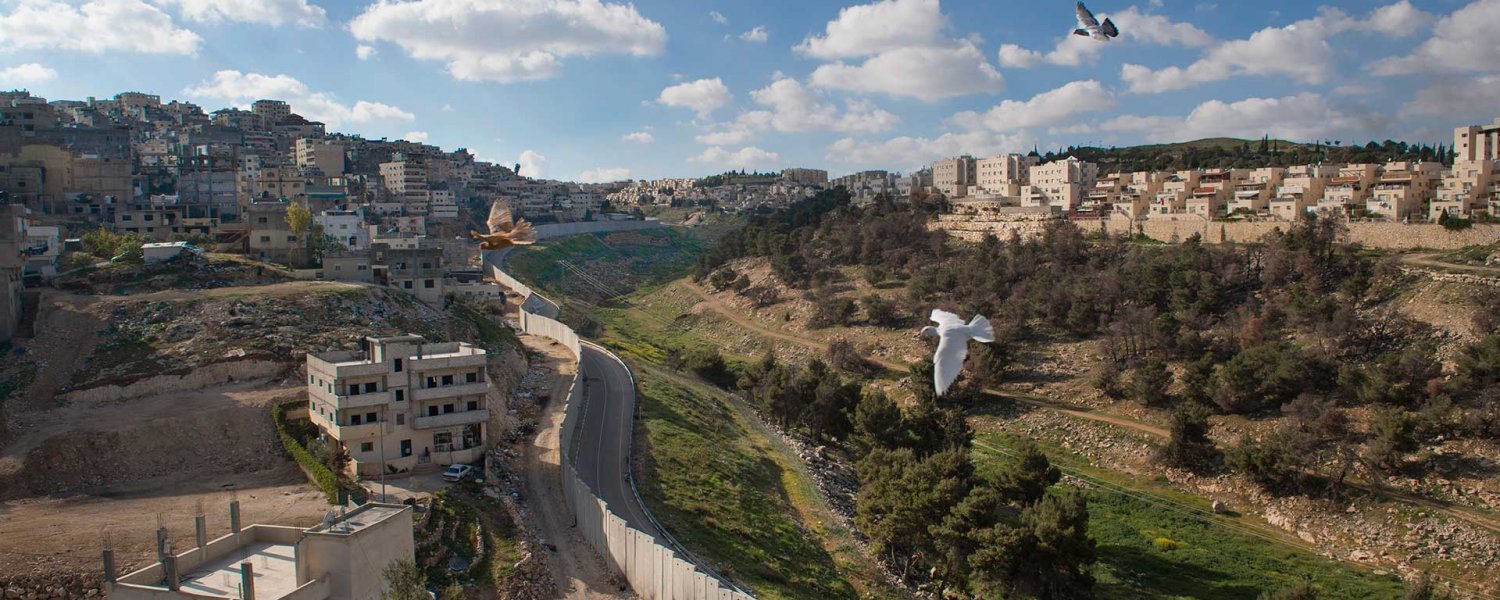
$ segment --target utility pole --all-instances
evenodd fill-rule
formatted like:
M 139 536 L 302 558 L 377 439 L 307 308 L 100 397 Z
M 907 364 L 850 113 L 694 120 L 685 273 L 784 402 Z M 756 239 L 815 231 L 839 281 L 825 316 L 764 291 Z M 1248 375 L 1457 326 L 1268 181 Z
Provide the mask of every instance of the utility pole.
M 388 410 L 382 412 L 381 426 L 379 432 L 380 459 L 381 463 L 381 503 L 387 503 L 388 499 L 386 495 L 386 475 L 388 468 L 386 461 L 384 449 L 384 432 L 388 418 Z

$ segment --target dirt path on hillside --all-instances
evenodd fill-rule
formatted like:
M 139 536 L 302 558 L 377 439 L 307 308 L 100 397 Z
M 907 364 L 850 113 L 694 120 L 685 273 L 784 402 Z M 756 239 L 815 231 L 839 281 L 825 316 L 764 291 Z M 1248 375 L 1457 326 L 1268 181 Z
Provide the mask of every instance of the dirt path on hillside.
M 572 599 L 623 598 L 631 597 L 629 593 L 620 591 L 620 585 L 594 550 L 573 526 L 573 516 L 561 489 L 560 434 L 566 400 L 565 396 L 577 367 L 576 358 L 562 345 L 540 337 L 525 335 L 519 337 L 527 350 L 537 354 L 531 360 L 542 361 L 542 368 L 554 374 L 550 379 L 550 399 L 537 425 L 538 433 L 525 447 L 522 459 L 526 489 L 525 503 L 534 513 L 535 519 L 527 524 L 543 543 L 555 546 L 556 550 L 543 556 L 555 583 L 557 597 Z
M 1434 253 L 1423 253 L 1419 254 L 1406 254 L 1401 256 L 1401 263 L 1412 266 L 1448 271 L 1459 271 L 1476 274 L 1500 277 L 1500 267 L 1473 265 L 1466 265 L 1446 262 L 1436 259 L 1441 255 Z
M 24 398 L 12 415 L 22 411 L 45 410 L 54 407 L 53 399 L 57 390 L 68 383 L 97 345 L 100 333 L 108 324 L 96 306 L 98 297 L 48 292 L 43 292 L 35 325 L 36 337 L 26 340 L 18 340 L 15 346 L 36 363 L 36 376 L 27 389 Z
M 1500 535 L 1500 520 L 1477 510 L 1461 507 L 1402 491 L 1345 479 L 1345 484 L 1369 494 L 1423 507 L 1469 523 Z M 1097 413 L 1032 396 L 986 388 L 987 393 L 1033 407 L 1056 412 L 1077 418 L 1114 425 L 1146 433 L 1165 440 L 1171 434 L 1165 429 L 1128 418 Z M 736 311 L 694 282 L 684 280 L 679 282 L 691 291 L 707 306 L 723 317 L 755 333 L 816 349 L 826 349 L 826 344 L 783 333 L 767 330 L 739 315 Z M 881 360 L 871 359 L 886 368 L 905 372 L 907 365 Z M 1474 267 L 1487 273 L 1500 274 L 1500 268 Z M 1444 266 L 1448 264 L 1432 261 L 1435 265 Z M 1411 255 L 1429 257 L 1433 255 Z

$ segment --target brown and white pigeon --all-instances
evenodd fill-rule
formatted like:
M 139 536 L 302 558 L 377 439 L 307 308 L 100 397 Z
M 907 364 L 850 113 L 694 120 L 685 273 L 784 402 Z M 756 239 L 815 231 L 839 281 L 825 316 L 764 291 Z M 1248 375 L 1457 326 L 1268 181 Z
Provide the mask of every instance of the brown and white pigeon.
M 471 237 L 481 241 L 480 247 L 484 250 L 496 250 L 514 246 L 531 244 L 535 242 L 535 231 L 532 225 L 524 220 L 518 220 L 514 218 L 508 206 L 504 201 L 496 200 L 492 205 L 487 224 L 490 230 L 488 234 L 471 231 Z

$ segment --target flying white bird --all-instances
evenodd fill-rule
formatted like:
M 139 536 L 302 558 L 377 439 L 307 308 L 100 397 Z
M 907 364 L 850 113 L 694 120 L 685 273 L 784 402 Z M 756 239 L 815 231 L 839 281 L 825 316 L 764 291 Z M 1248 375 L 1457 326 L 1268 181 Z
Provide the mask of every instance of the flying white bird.
M 941 338 L 934 357 L 934 384 L 937 395 L 941 397 L 958 377 L 968 352 L 967 344 L 970 339 L 986 343 L 994 341 L 994 330 L 986 317 L 976 315 L 967 324 L 956 314 L 935 308 L 929 319 L 939 325 L 937 327 L 927 326 L 921 330 L 921 335 L 934 335 Z
M 1090 37 L 1095 40 L 1106 42 L 1119 35 L 1119 31 L 1110 19 L 1106 18 L 1102 24 L 1097 20 L 1093 14 L 1082 2 L 1078 2 L 1076 8 L 1078 27 L 1073 33 L 1080 36 Z

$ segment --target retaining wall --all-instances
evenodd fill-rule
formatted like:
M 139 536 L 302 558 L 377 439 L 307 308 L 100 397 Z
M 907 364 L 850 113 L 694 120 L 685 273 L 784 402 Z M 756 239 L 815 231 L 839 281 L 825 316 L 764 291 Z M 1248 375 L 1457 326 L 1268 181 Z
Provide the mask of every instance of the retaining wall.
M 1500 242 L 1500 224 L 1475 224 L 1468 229 L 1451 231 L 1438 224 L 1426 223 L 1362 222 L 1347 222 L 1347 241 L 1369 248 L 1396 250 L 1414 250 L 1418 249 L 1451 250 Z M 1140 233 L 1157 240 L 1167 242 L 1184 240 L 1198 233 L 1206 243 L 1241 243 L 1256 242 L 1275 229 L 1288 230 L 1293 224 L 1279 221 L 1230 222 L 1205 220 L 1200 217 L 1183 216 L 1176 219 L 1150 219 L 1138 222 L 1120 218 L 1081 220 L 1075 222 L 1084 231 L 1104 230 L 1112 234 Z M 1004 239 L 1013 230 L 1024 237 L 1040 233 L 1046 223 L 1033 220 L 1008 220 L 959 215 L 943 215 L 928 226 L 932 229 L 942 229 L 959 238 L 977 242 L 988 233 Z
M 560 435 L 562 489 L 567 504 L 575 517 L 576 528 L 614 571 L 623 575 L 637 595 L 648 600 L 752 600 L 753 596 L 739 591 L 700 569 L 673 549 L 649 534 L 631 527 L 578 476 L 569 453 L 578 421 L 582 396 L 581 366 L 570 385 Z M 507 250 L 485 252 L 485 268 L 496 281 L 527 298 L 518 317 L 521 330 L 525 333 L 549 338 L 569 348 L 581 360 L 582 342 L 573 330 L 555 319 L 557 306 L 504 272 L 501 267 Z M 586 233 L 660 227 L 656 221 L 626 221 L 566 225 L 601 225 L 638 224 L 628 229 L 607 228 L 573 232 Z M 593 346 L 619 361 L 618 357 L 599 347 Z

